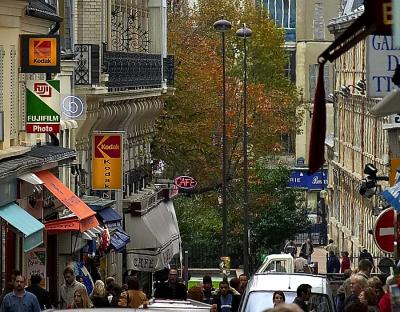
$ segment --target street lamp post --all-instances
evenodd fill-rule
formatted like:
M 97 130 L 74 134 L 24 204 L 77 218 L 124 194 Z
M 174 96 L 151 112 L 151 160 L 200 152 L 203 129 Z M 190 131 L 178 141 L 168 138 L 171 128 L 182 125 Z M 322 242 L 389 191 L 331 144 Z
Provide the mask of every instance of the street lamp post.
M 243 23 L 243 27 L 239 29 L 236 33 L 237 37 L 243 38 L 244 46 L 244 53 L 243 66 L 244 70 L 243 85 L 243 216 L 244 222 L 243 245 L 243 256 L 244 272 L 248 277 L 249 271 L 249 257 L 250 253 L 249 234 L 249 223 L 248 200 L 248 137 L 247 114 L 247 42 L 247 38 L 252 35 L 252 31 Z
M 222 112 L 223 116 L 222 131 L 222 192 L 221 196 L 222 200 L 223 220 L 223 229 L 222 246 L 222 250 L 223 256 L 227 256 L 227 243 L 228 221 L 228 215 L 226 198 L 227 188 L 227 148 L 226 125 L 226 110 L 227 106 L 226 99 L 226 86 L 225 63 L 225 33 L 231 29 L 231 23 L 222 18 L 215 22 L 213 26 L 216 31 L 221 33 L 222 41 L 222 58 L 223 90 L 223 95 Z

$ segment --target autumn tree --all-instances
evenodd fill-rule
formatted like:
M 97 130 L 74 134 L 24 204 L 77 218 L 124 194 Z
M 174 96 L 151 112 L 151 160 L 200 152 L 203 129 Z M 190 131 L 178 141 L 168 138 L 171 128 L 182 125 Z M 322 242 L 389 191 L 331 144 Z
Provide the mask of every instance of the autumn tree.
M 157 126 L 157 131 L 153 145 L 153 154 L 155 158 L 162 159 L 166 164 L 165 176 L 171 178 L 177 175 L 186 174 L 193 176 L 199 183 L 195 192 L 200 194 L 182 198 L 176 202 L 177 215 L 182 233 L 183 241 L 200 246 L 208 246 L 220 243 L 221 215 L 217 199 L 222 177 L 222 68 L 221 36 L 213 30 L 213 23 L 223 16 L 232 23 L 232 30 L 226 34 L 226 56 L 228 175 L 229 239 L 228 245 L 236 249 L 239 258 L 242 228 L 241 183 L 243 159 L 242 143 L 243 139 L 243 41 L 234 34 L 244 23 L 253 30 L 253 35 L 248 40 L 248 95 L 247 104 L 248 110 L 250 177 L 250 188 L 257 190 L 250 192 L 250 210 L 254 227 L 258 218 L 266 215 L 259 212 L 264 208 L 268 208 L 269 202 L 258 205 L 261 199 L 266 199 L 257 187 L 260 180 L 256 168 L 257 160 L 267 155 L 281 153 L 281 135 L 296 131 L 300 118 L 296 111 L 300 104 L 299 95 L 295 87 L 284 74 L 284 68 L 289 59 L 284 47 L 284 34 L 282 29 L 277 28 L 266 12 L 254 6 L 250 0 L 199 0 L 196 9 L 191 9 L 182 1 L 169 12 L 168 32 L 169 53 L 175 55 L 175 93 L 167 97 L 165 110 Z M 193 224 L 197 231 L 191 231 Z
M 288 60 L 283 45 L 284 41 L 283 30 L 276 28 L 275 23 L 268 18 L 267 12 L 255 7 L 250 1 L 214 0 L 199 0 L 196 9 L 192 10 L 187 8 L 171 12 L 169 18 L 169 52 L 175 55 L 175 93 L 166 100 L 166 109 L 158 126 L 158 131 L 154 144 L 154 155 L 166 162 L 169 175 L 190 174 L 198 180 L 202 188 L 214 188 L 221 183 L 222 81 L 221 38 L 213 29 L 213 23 L 221 18 L 221 14 L 233 23 L 233 30 L 226 34 L 227 90 L 227 112 L 228 162 L 229 181 L 238 178 L 242 166 L 243 116 L 242 96 L 243 92 L 242 77 L 243 43 L 234 33 L 245 22 L 253 31 L 253 35 L 248 41 L 248 110 L 249 140 L 251 147 L 252 159 L 256 159 L 267 154 L 280 151 L 280 136 L 295 130 L 298 122 L 295 111 L 298 104 L 296 88 L 284 75 L 284 67 Z

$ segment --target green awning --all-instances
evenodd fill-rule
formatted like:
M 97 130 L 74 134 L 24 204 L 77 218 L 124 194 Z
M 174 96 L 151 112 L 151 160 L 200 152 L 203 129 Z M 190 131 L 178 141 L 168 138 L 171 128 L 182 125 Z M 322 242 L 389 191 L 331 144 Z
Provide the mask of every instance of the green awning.
M 43 233 L 44 225 L 39 221 L 18 205 L 15 203 L 10 203 L 0 207 L 0 217 L 11 225 L 23 234 L 24 240 L 24 251 L 26 252 L 38 246 L 43 243 Z

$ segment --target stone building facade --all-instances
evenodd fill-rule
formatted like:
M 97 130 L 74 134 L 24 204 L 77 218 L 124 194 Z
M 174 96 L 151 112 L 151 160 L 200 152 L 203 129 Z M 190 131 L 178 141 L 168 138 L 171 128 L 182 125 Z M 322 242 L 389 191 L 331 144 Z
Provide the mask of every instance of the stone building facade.
M 366 164 L 371 163 L 378 169 L 378 175 L 389 175 L 389 150 L 388 133 L 383 128 L 388 119 L 374 117 L 368 110 L 380 100 L 371 98 L 365 95 L 365 90 L 356 87 L 360 81 L 366 81 L 366 40 L 363 40 L 341 56 L 334 63 L 335 75 L 334 90 L 334 120 L 333 125 L 334 131 L 333 142 L 328 146 L 329 182 L 329 198 L 330 202 L 329 217 L 329 236 L 336 241 L 341 251 L 347 251 L 352 255 L 358 257 L 360 250 L 365 247 L 374 255 L 378 256 L 381 254 L 369 232 L 373 228 L 376 217 L 373 212 L 381 205 L 378 196 L 367 198 L 359 193 L 361 181 L 365 177 L 364 168 Z M 343 32 L 363 11 L 358 1 L 344 1 L 342 14 L 330 22 L 329 29 L 336 37 Z M 381 182 L 383 188 L 388 184 Z

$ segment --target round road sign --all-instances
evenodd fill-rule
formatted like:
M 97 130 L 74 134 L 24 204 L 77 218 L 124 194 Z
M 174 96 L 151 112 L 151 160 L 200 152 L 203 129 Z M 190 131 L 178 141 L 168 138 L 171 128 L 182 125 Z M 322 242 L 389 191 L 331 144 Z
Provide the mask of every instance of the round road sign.
M 374 238 L 378 248 L 384 252 L 390 253 L 394 252 L 394 233 L 395 213 L 393 208 L 391 208 L 383 211 L 378 217 L 375 223 L 374 232 Z

